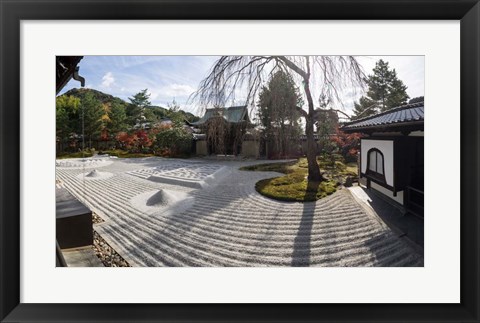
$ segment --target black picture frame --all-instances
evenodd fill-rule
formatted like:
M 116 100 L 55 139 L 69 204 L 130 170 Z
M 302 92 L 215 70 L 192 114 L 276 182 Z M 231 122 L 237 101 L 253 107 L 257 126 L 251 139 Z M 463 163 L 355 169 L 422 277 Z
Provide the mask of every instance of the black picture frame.
M 473 0 L 426 0 L 412 1 L 390 0 L 339 0 L 261 1 L 239 0 L 224 1 L 214 0 L 150 0 L 136 1 L 130 0 L 114 1 L 0 0 L 0 51 L 1 76 L 0 93 L 1 102 L 0 115 L 1 130 L 0 137 L 0 204 L 1 208 L 0 301 L 0 319 L 4 322 L 151 322 L 208 321 L 263 322 L 268 321 L 371 322 L 386 321 L 479 322 L 479 211 L 479 135 L 480 116 L 479 112 L 480 74 L 480 4 Z M 459 20 L 461 24 L 461 247 L 461 304 L 24 304 L 20 303 L 20 84 L 20 20 L 56 20 L 60 19 L 110 20 L 127 19 L 341 19 L 392 19 Z M 449 178 L 446 165 L 445 174 L 440 175 Z

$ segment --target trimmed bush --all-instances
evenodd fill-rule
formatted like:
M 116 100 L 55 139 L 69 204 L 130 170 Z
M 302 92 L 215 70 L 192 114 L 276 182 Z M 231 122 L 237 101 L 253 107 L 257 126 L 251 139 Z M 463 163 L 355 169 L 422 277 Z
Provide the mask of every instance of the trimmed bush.
M 156 134 L 155 148 L 161 155 L 168 156 L 182 156 L 189 155 L 191 152 L 192 142 L 193 138 L 191 134 L 181 127 L 171 127 L 173 128 L 166 129 Z

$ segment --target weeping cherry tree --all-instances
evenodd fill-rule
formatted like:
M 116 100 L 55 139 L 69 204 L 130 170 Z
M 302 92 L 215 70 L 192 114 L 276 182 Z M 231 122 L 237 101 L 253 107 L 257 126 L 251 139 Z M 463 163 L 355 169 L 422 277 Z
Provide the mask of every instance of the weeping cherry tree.
M 307 111 L 301 106 L 295 107 L 304 119 L 305 117 L 306 127 L 308 171 L 308 180 L 319 182 L 323 180 L 316 158 L 316 146 L 314 136 L 315 109 L 312 88 L 321 92 L 330 102 L 342 105 L 341 98 L 342 90 L 348 87 L 355 88 L 364 88 L 365 75 L 360 65 L 353 56 L 223 56 L 216 61 L 207 77 L 201 81 L 198 90 L 194 93 L 192 98 L 203 106 L 210 106 L 215 105 L 224 106 L 226 102 L 234 101 L 236 93 L 246 94 L 246 103 L 253 106 L 258 92 L 268 79 L 277 72 L 281 71 L 289 75 L 300 84 L 307 103 Z

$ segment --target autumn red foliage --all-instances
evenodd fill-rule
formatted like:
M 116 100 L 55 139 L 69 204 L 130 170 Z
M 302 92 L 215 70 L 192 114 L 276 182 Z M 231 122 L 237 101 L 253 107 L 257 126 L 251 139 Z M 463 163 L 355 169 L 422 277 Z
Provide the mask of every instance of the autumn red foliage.
M 117 134 L 116 138 L 122 148 L 134 153 L 145 152 L 149 150 L 153 143 L 154 139 L 151 134 L 144 130 L 138 130 L 132 133 L 122 132 Z
M 357 133 L 353 133 L 349 134 L 344 132 L 342 132 L 338 127 L 335 134 L 330 138 L 335 144 L 339 150 L 339 153 L 344 157 L 347 162 L 356 162 L 358 152 L 360 148 L 360 144 L 361 134 Z

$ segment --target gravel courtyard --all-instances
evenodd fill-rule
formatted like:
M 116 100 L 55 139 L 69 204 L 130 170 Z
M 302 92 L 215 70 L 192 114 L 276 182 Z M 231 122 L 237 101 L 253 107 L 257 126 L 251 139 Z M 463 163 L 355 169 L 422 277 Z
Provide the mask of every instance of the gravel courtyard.
M 80 159 L 57 160 L 56 176 L 63 186 L 100 216 L 105 222 L 94 224 L 94 228 L 131 266 L 329 266 L 423 266 L 423 256 L 416 253 L 406 242 L 399 238 L 379 219 L 365 211 L 356 201 L 348 190 L 344 189 L 316 202 L 296 203 L 275 201 L 262 196 L 255 191 L 254 186 L 258 180 L 280 175 L 273 172 L 261 172 L 239 171 L 238 167 L 259 163 L 263 161 L 219 161 L 199 159 L 168 159 L 152 157 L 136 159 L 92 158 L 85 162 Z

